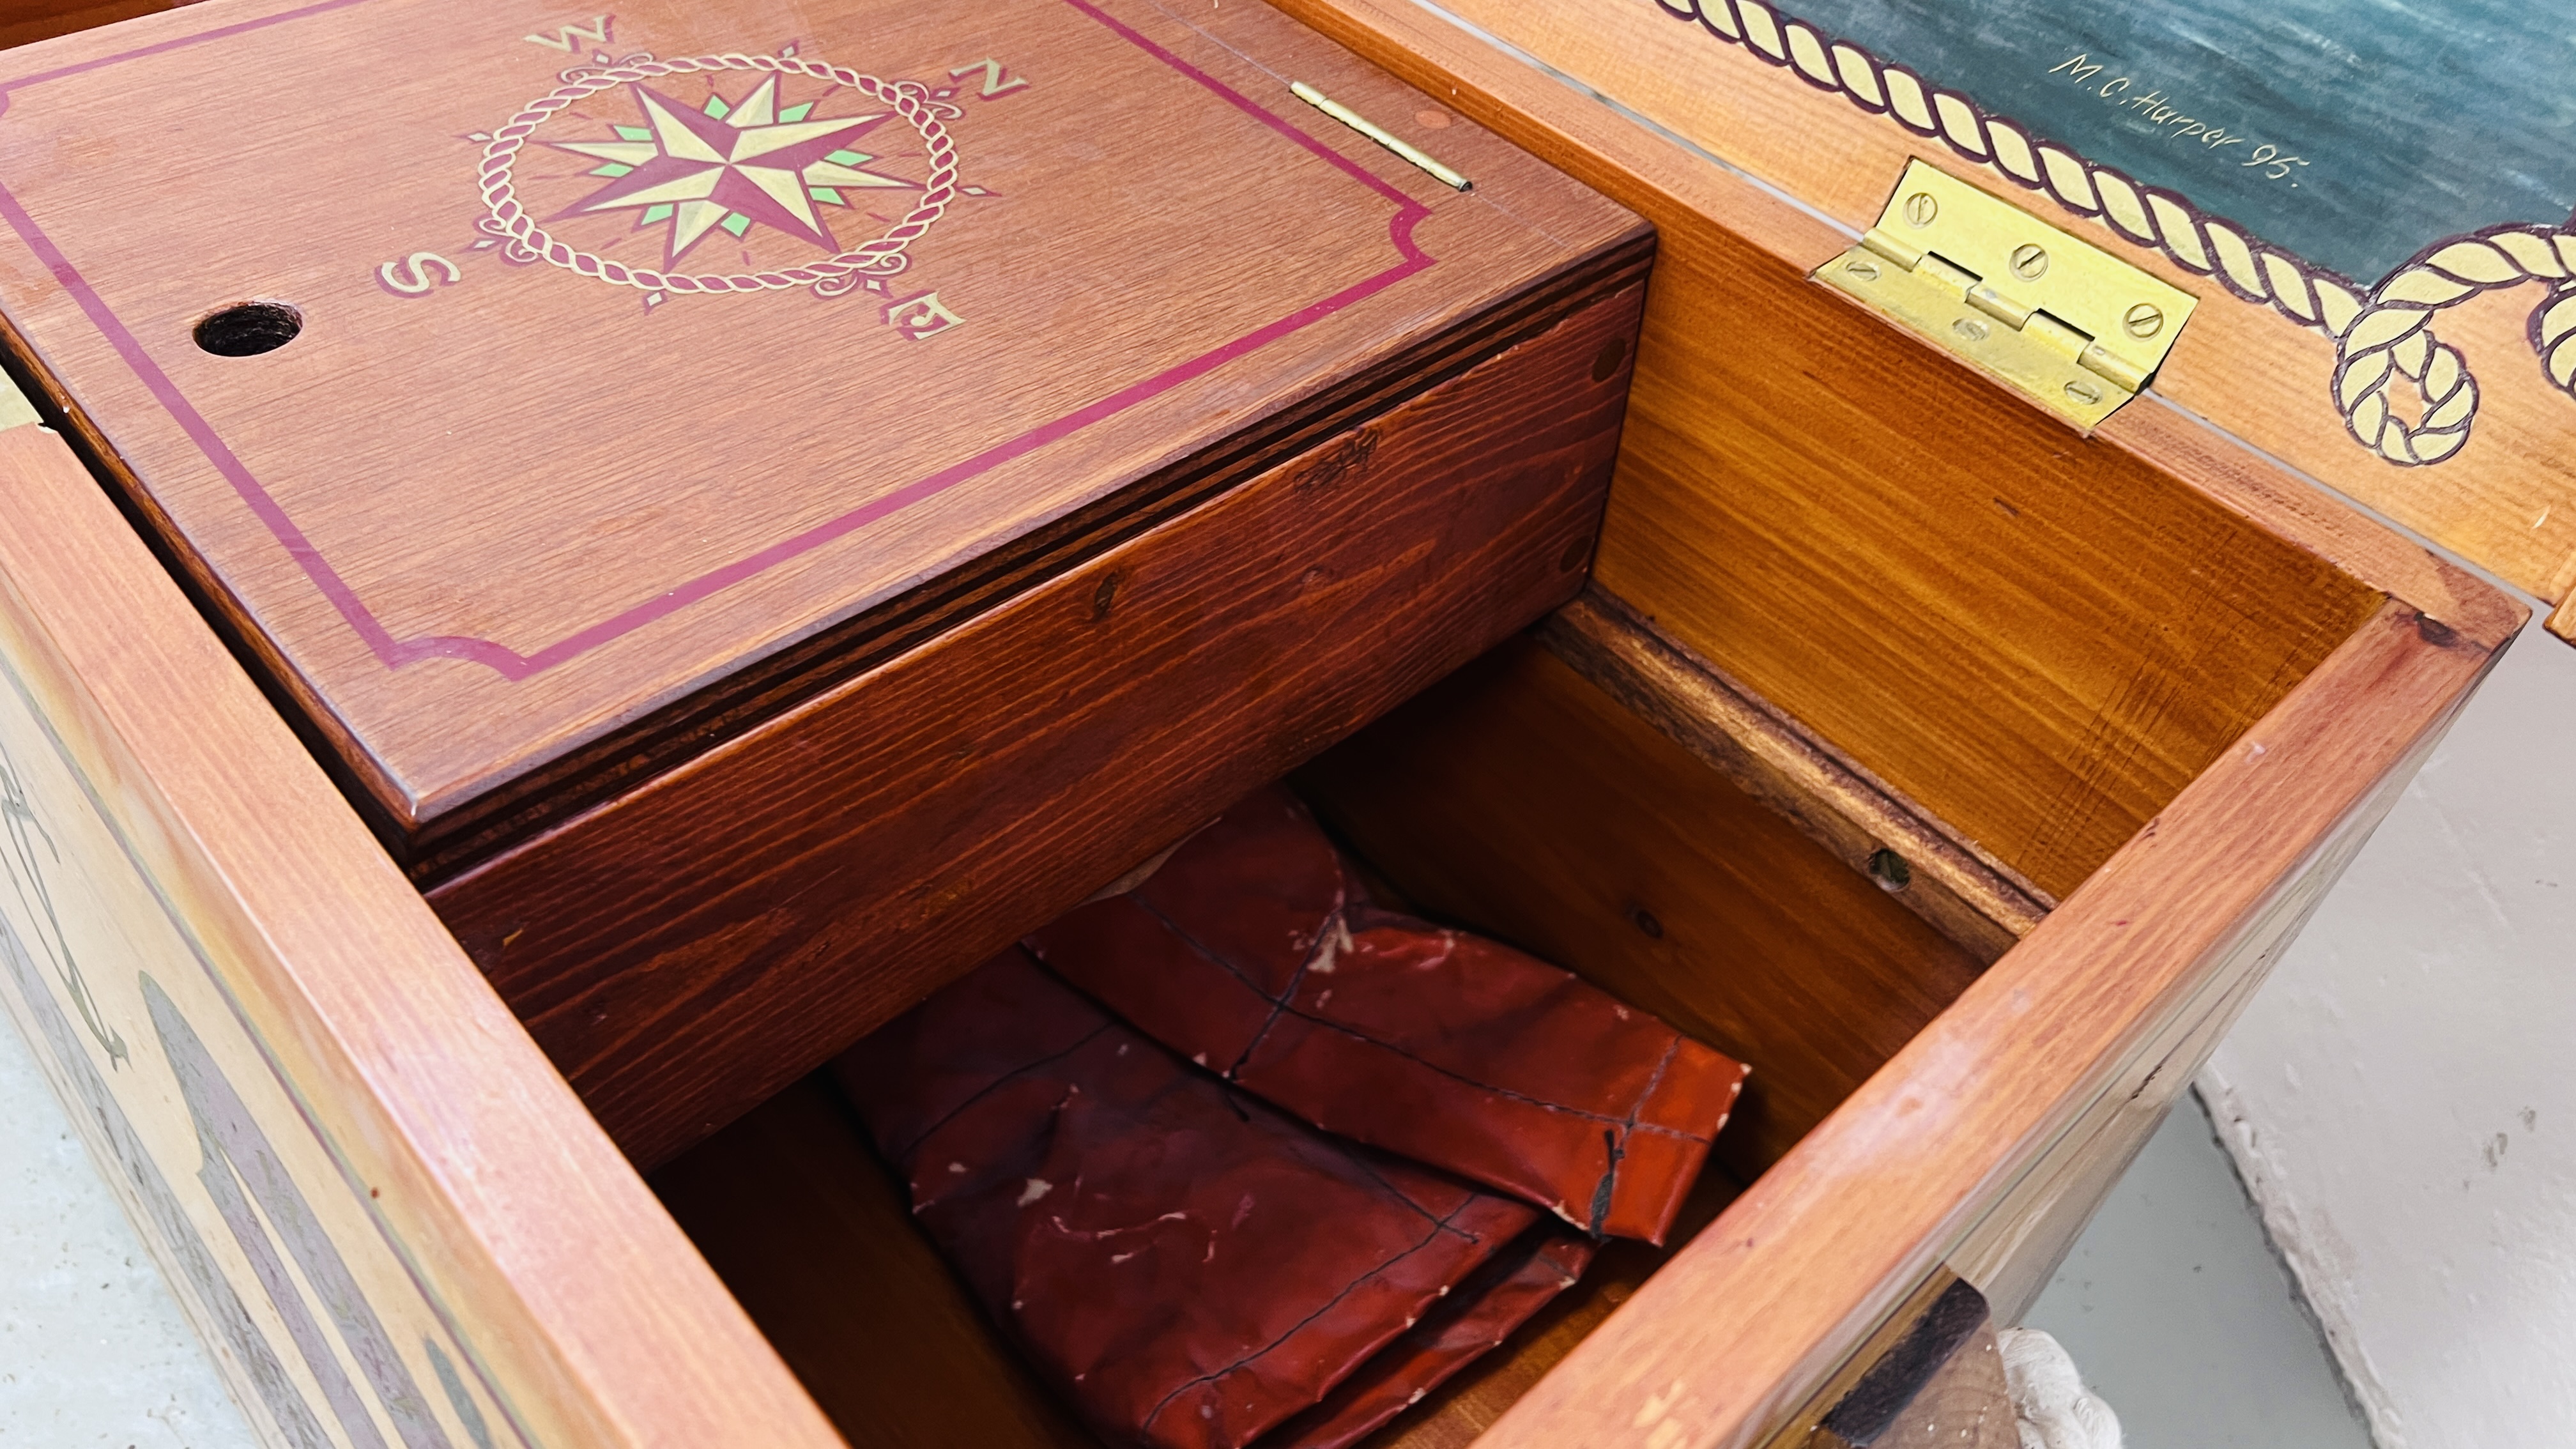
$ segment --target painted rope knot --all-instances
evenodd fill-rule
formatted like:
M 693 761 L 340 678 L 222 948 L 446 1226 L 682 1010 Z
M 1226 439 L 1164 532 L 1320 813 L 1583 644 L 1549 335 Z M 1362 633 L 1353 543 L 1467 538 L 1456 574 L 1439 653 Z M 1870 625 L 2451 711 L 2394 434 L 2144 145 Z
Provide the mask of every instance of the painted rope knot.
M 2478 386 L 2456 350 L 2438 339 L 2431 326 L 2435 313 L 2488 291 L 2537 280 L 2557 283 L 2532 311 L 2527 333 L 2546 380 L 2559 391 L 2576 396 L 2576 230 L 2523 225 L 2497 228 L 2439 245 L 2393 273 L 2339 338 L 2334 393 L 2354 438 L 2395 464 L 2433 463 L 2456 453 L 2467 441 L 2478 402 Z M 2425 410 L 2411 425 L 2390 407 L 2387 392 L 2397 375 L 2415 383 Z

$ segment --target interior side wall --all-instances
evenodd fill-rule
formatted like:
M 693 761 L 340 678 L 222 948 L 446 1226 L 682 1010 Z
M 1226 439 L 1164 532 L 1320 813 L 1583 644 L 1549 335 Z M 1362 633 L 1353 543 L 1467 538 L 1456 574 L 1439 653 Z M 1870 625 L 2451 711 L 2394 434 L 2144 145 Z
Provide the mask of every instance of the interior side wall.
M 12 47 L 48 37 L 91 28 L 115 21 L 171 8 L 184 0 L 68 0 L 0 0 L 0 48 Z
M 1521 640 L 1491 654 L 1324 757 L 1294 778 L 1330 823 L 1420 910 L 1498 936 L 1575 971 L 1754 1067 L 1743 1104 L 1718 1143 L 1719 1162 L 1745 1182 L 1775 1160 L 1966 987 L 1980 969 L 1976 960 L 1778 816 L 1535 645 Z
M 2086 438 L 1804 277 L 1801 270 L 1630 181 L 1593 176 L 1663 230 L 1621 457 L 1595 579 L 1708 660 L 1781 706 L 2053 896 L 2070 891 L 2360 623 L 2379 596 L 2328 565 L 2260 531 L 2116 447 Z

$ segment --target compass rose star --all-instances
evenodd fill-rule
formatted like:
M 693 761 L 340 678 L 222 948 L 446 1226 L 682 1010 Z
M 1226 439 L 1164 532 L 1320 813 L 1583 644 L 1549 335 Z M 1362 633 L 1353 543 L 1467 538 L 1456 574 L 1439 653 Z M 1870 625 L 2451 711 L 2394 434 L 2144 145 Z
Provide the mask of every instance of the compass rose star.
M 738 237 L 754 224 L 772 227 L 835 253 L 841 250 L 814 203 L 846 205 L 839 188 L 914 188 L 914 183 L 858 169 L 876 158 L 850 149 L 848 144 L 883 122 L 890 113 L 811 120 L 811 102 L 780 111 L 774 75 L 736 104 L 712 96 L 703 110 L 691 108 L 640 84 L 633 87 L 648 126 L 619 126 L 616 141 L 547 142 L 543 144 L 605 163 L 592 172 L 613 179 L 559 217 L 641 208 L 640 225 L 671 221 L 665 266 L 674 264 L 718 226 Z

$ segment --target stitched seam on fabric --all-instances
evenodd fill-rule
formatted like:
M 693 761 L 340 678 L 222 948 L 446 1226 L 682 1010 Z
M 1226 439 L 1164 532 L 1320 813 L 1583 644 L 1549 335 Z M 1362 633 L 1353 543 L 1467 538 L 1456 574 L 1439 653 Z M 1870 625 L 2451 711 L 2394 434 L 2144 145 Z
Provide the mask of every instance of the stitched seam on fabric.
M 1473 1197 L 1439 1221 L 1424 1239 L 1350 1281 L 1324 1304 L 1292 1326 L 1271 1343 L 1250 1352 L 1232 1363 L 1173 1387 L 1138 1424 L 1140 1434 L 1146 1432 L 1157 1417 L 1176 1398 L 1194 1387 L 1226 1377 L 1243 1369 L 1281 1348 L 1363 1285 L 1383 1276 L 1396 1265 L 1424 1250 L 1450 1227 L 1451 1220 L 1476 1202 Z
M 1124 1024 L 1116 1021 L 1106 1021 L 1069 1046 L 1051 1055 L 1030 1061 L 994 1079 L 927 1127 L 906 1146 L 888 1155 L 907 1160 L 928 1138 L 983 1098 L 1019 1077 L 1060 1060 L 1076 1052 L 1103 1033 Z
M 1680 1039 L 1677 1032 L 1647 1083 L 1638 1095 L 1621 1136 L 1609 1143 L 1609 1161 L 1600 1184 L 1596 1189 L 1590 1231 L 1597 1237 L 1615 1199 L 1619 1167 L 1626 1154 L 1624 1145 L 1627 1135 L 1641 1130 L 1637 1121 L 1678 1053 Z
M 1657 1133 L 1695 1142 L 1710 1142 L 1714 1139 L 1656 1124 L 1640 1124 L 1635 1120 L 1646 1099 L 1642 1094 L 1627 1119 L 1546 1101 L 1476 1079 L 1416 1055 L 1396 1045 L 1350 1027 L 1295 1009 L 1286 999 L 1270 997 L 1238 969 L 1231 965 L 1151 905 L 1137 898 L 1138 903 L 1194 951 L 1233 976 L 1274 1006 L 1271 1023 L 1284 1013 L 1379 1048 L 1470 1087 L 1542 1109 L 1607 1124 L 1620 1124 L 1634 1131 Z M 1225 1074 L 1230 1078 L 1250 1057 L 1252 1048 L 1247 1048 L 1241 1060 Z M 1678 1033 L 1668 1047 L 1668 1056 L 1679 1047 Z M 1255 1048 L 1271 1027 L 1266 1023 L 1254 1044 Z M 1337 923 L 1343 913 L 1338 908 L 1333 915 Z M 1306 968 L 1301 963 L 1300 978 Z
M 1461 1237 L 1475 1242 L 1477 1235 L 1450 1226 L 1450 1219 L 1472 1204 L 1474 1196 L 1493 1195 L 1482 1189 L 1470 1188 L 1471 1198 L 1445 1216 L 1436 1215 L 1383 1175 L 1376 1166 L 1356 1151 L 1348 1155 L 1351 1165 L 1434 1225 L 1436 1230 L 1455 1233 Z M 1506 1198 L 1514 1203 L 1519 1200 Z

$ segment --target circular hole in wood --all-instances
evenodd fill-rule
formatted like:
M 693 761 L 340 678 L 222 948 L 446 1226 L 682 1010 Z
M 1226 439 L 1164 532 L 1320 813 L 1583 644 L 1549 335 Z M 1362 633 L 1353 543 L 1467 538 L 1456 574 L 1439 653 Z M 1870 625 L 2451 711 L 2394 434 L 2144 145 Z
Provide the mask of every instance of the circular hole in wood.
M 1882 848 L 1872 854 L 1866 863 L 1869 873 L 1883 889 L 1893 892 L 1905 889 L 1911 882 L 1911 869 L 1907 861 L 1892 850 Z
M 1616 375 L 1626 354 L 1627 344 L 1625 337 L 1613 337 L 1607 341 L 1597 354 L 1591 368 L 1591 377 L 1596 383 L 1605 382 Z
M 260 355 L 284 346 L 298 335 L 304 322 L 298 310 L 281 302 L 244 302 L 214 312 L 198 322 L 192 333 L 199 348 L 217 356 L 239 357 Z
M 1632 906 L 1627 913 L 1627 918 L 1632 925 L 1650 939 L 1661 939 L 1664 934 L 1664 926 L 1654 915 L 1641 906 Z

